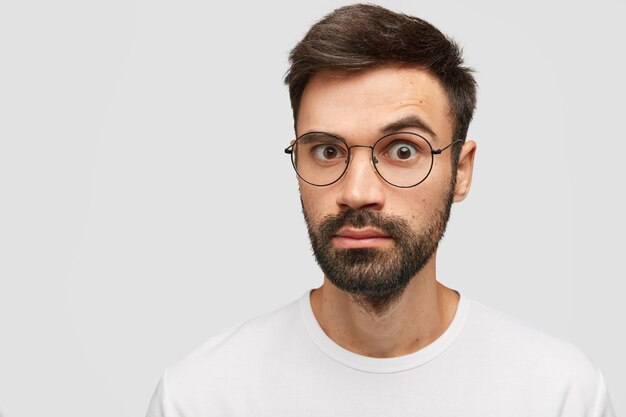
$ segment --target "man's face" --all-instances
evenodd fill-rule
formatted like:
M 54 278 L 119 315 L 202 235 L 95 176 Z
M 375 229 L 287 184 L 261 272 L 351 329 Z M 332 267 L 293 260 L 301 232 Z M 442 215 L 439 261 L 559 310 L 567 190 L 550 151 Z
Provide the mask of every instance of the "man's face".
M 384 181 L 377 173 L 372 164 L 370 148 L 354 147 L 348 169 L 340 180 L 330 186 L 318 187 L 299 180 L 303 210 L 315 256 L 329 281 L 346 292 L 380 302 L 396 298 L 416 274 L 431 261 L 445 229 L 454 195 L 454 176 L 451 167 L 451 149 L 435 157 L 431 173 L 425 181 L 413 188 L 397 188 Z M 330 133 L 344 138 L 349 145 L 372 145 L 391 128 L 397 131 L 418 133 L 427 139 L 435 150 L 447 146 L 452 140 L 452 124 L 446 95 L 436 79 L 425 71 L 412 68 L 390 66 L 358 73 L 319 73 L 310 80 L 303 93 L 297 125 L 297 136 L 313 131 Z

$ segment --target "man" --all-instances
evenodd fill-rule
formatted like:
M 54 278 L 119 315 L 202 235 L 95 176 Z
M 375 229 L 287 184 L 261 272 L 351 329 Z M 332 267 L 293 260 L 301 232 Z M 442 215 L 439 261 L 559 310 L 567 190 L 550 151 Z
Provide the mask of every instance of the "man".
M 223 331 L 166 371 L 153 397 L 147 416 L 392 416 L 613 416 L 602 375 L 579 350 L 498 312 L 470 300 L 436 281 L 436 250 L 447 223 L 452 203 L 464 200 L 470 189 L 476 143 L 465 139 L 475 106 L 476 86 L 470 70 L 464 66 L 459 48 L 427 22 L 371 5 L 357 5 L 339 8 L 314 25 L 290 55 L 291 67 L 286 77 L 294 115 L 295 137 L 287 149 L 298 177 L 303 209 L 315 257 L 325 275 L 323 285 L 281 309 Z

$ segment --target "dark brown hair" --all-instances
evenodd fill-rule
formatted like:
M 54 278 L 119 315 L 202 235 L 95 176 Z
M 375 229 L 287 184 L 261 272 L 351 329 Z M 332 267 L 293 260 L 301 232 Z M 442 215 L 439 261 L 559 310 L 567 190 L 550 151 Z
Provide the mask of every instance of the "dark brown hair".
M 284 81 L 288 85 L 295 126 L 303 92 L 310 78 L 323 70 L 360 71 L 396 63 L 412 65 L 427 70 L 439 80 L 447 95 L 454 126 L 454 139 L 465 139 L 476 104 L 476 84 L 470 68 L 463 66 L 462 52 L 460 47 L 431 24 L 419 18 L 393 12 L 379 6 L 366 4 L 357 4 L 338 8 L 313 25 L 304 37 L 292 50 L 289 56 L 290 66 Z M 455 147 L 455 161 L 461 148 Z

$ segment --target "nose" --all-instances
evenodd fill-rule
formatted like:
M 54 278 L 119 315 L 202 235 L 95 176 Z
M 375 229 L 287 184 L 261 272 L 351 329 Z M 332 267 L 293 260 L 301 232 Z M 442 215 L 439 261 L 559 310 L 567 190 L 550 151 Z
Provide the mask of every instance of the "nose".
M 354 210 L 364 209 L 377 210 L 381 210 L 384 204 L 384 194 L 383 192 L 384 182 L 377 173 L 372 165 L 371 148 L 367 147 L 353 147 L 351 150 L 350 161 L 346 172 L 343 177 L 338 183 L 341 189 L 337 196 L 337 205 L 344 210 L 350 208 Z

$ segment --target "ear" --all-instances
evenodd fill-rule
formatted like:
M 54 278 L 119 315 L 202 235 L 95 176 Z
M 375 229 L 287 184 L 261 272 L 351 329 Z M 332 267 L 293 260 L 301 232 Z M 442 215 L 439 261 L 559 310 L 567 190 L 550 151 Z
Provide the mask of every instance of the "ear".
M 457 168 L 457 177 L 453 200 L 456 203 L 464 200 L 468 194 L 471 185 L 473 172 L 474 159 L 476 148 L 477 147 L 475 142 L 470 140 L 465 142 L 462 147 Z

